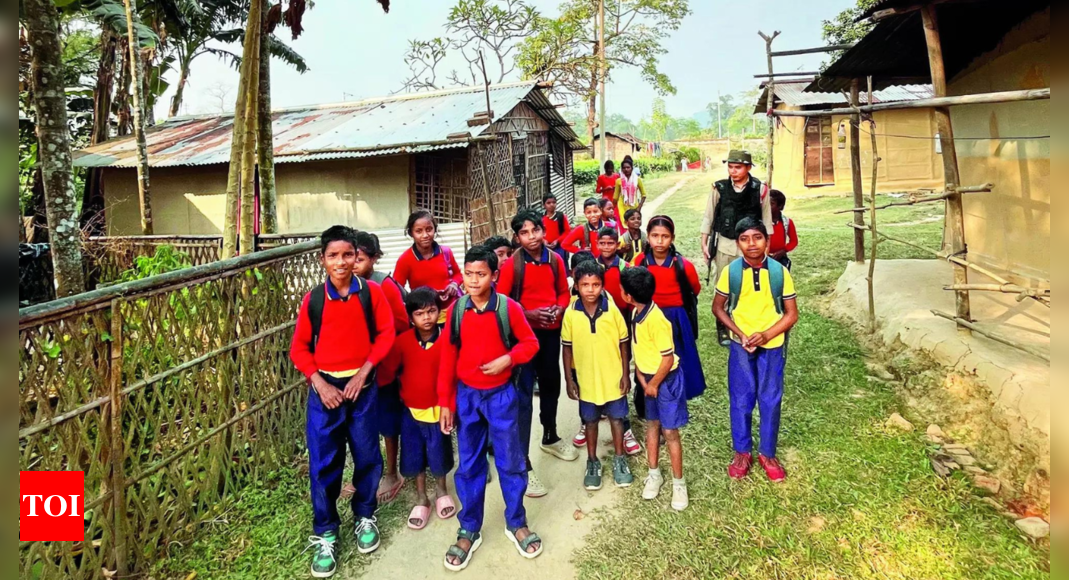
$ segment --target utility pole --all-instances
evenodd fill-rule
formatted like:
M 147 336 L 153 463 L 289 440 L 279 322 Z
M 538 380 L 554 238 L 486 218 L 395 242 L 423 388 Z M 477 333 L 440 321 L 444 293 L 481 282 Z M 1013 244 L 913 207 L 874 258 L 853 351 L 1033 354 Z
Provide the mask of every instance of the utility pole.
M 718 140 L 723 138 L 722 124 L 721 105 L 721 93 L 718 89 L 717 112 L 717 118 L 718 136 Z
M 606 80 L 607 72 L 605 42 L 605 0 L 599 0 L 599 28 L 598 32 L 599 42 L 599 63 L 600 73 L 599 77 L 600 111 L 599 123 L 600 135 L 599 141 L 600 145 L 600 164 L 603 169 L 607 160 L 606 125 Z

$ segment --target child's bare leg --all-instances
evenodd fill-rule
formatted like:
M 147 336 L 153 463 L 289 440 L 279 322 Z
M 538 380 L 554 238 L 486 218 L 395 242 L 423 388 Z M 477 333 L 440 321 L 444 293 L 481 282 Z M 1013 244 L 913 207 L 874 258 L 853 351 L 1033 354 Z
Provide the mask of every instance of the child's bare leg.
M 597 420 L 585 424 L 586 442 L 589 460 L 597 460 L 599 429 L 599 422 Z
M 666 441 L 666 445 L 670 458 L 671 466 L 674 478 L 678 480 L 683 478 L 683 451 L 679 431 L 676 429 L 669 430 L 665 428 L 664 433 Z
M 427 481 L 426 472 L 419 474 L 416 478 L 416 505 L 425 507 L 429 507 L 430 503 L 427 492 Z
M 615 456 L 623 456 L 626 452 L 624 446 L 623 433 L 624 435 L 623 420 L 613 419 L 610 422 L 612 433 Z
M 648 465 L 651 470 L 657 470 L 659 466 L 660 430 L 661 432 L 660 421 L 647 420 L 646 427 L 646 444 L 648 460 Z
M 385 503 L 389 500 L 393 499 L 391 495 L 395 496 L 394 491 L 401 479 L 398 470 L 398 456 L 399 446 L 397 437 L 384 437 L 385 446 L 386 466 L 378 490 L 378 498 L 380 503 Z
M 448 484 L 446 475 L 441 477 L 436 477 L 436 497 L 444 497 L 449 495 Z

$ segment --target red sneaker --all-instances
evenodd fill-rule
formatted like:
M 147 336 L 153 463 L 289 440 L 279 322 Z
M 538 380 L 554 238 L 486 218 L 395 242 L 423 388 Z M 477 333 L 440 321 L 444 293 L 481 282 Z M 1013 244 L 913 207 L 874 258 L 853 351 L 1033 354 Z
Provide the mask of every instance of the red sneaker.
M 728 468 L 729 477 L 739 480 L 745 478 L 749 473 L 753 462 L 752 454 L 748 453 L 736 453 L 733 460 Z
M 786 476 L 785 470 L 776 458 L 770 458 L 760 455 L 758 460 L 768 477 L 773 482 L 781 482 L 785 480 Z

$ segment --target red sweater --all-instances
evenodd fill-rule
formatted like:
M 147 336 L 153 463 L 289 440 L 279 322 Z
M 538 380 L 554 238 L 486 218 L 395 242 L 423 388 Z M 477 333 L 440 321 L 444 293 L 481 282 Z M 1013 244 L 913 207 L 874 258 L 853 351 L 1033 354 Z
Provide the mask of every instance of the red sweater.
M 522 249 L 500 266 L 500 274 L 496 290 L 505 296 L 512 296 L 515 273 L 514 259 L 523 259 L 525 263 L 523 287 L 520 297 L 520 303 L 525 311 L 554 306 L 560 306 L 563 310 L 569 306 L 570 300 L 566 271 L 562 260 L 557 261 L 558 266 L 556 277 L 551 268 L 550 251 L 544 247 L 541 258 L 537 263 Z M 562 325 L 558 322 L 545 328 L 557 329 Z
M 634 265 L 647 267 L 654 276 L 656 283 L 656 288 L 653 302 L 661 308 L 678 307 L 684 306 L 680 287 L 677 278 L 674 263 L 668 262 L 662 265 L 646 264 L 645 253 L 640 253 L 635 257 Z M 696 268 L 690 261 L 680 257 L 683 261 L 686 276 L 696 296 L 701 293 L 701 285 Z
M 380 384 L 388 384 L 400 376 L 400 398 L 408 409 L 430 409 L 438 405 L 437 385 L 438 371 L 441 358 L 441 345 L 448 341 L 445 331 L 440 332 L 429 349 L 424 349 L 420 342 L 419 335 L 415 329 L 411 329 L 399 335 L 391 352 L 379 367 Z
M 794 221 L 784 217 L 784 220 L 774 222 L 774 230 L 769 240 L 769 253 L 772 254 L 782 251 L 790 252 L 797 248 L 798 244 L 798 238 Z M 789 225 L 785 227 L 785 219 Z
M 561 241 L 561 247 L 571 253 L 577 253 L 585 249 L 593 251 L 597 247 L 598 231 L 607 224 L 604 222 L 599 222 L 596 228 L 590 228 L 589 224 L 573 228 L 569 234 Z M 581 245 L 584 235 L 588 235 L 588 246 L 582 249 Z M 586 233 L 589 229 L 589 234 Z
M 369 285 L 376 328 L 375 342 L 371 344 L 364 311 L 354 289 L 346 299 L 334 299 L 332 286 L 324 305 L 318 343 L 314 353 L 311 351 L 312 327 L 308 309 L 310 293 L 304 297 L 299 313 L 291 345 L 290 356 L 297 369 L 309 379 L 317 372 L 343 372 L 359 369 L 367 362 L 377 365 L 386 357 L 394 343 L 396 334 L 392 314 L 380 286 L 372 281 L 361 281 Z
M 566 236 L 572 229 L 570 222 L 567 216 L 559 211 L 553 219 L 547 216 L 543 216 L 542 221 L 545 232 L 545 242 L 549 243 L 553 243 Z M 561 230 L 559 221 L 563 221 L 564 229 Z
M 392 313 L 396 333 L 400 334 L 411 328 L 408 315 L 401 292 L 397 284 L 391 281 L 386 281 L 380 286 Z
M 407 285 L 412 291 L 425 285 L 439 292 L 443 290 L 452 282 L 462 286 L 463 274 L 451 251 L 445 252 L 445 248 L 436 244 L 434 256 L 426 260 L 415 246 L 405 252 L 398 258 L 393 275 L 394 279 L 402 286 Z
M 605 277 L 604 288 L 613 299 L 616 306 L 623 312 L 627 311 L 631 306 L 623 299 L 621 281 L 621 267 L 626 268 L 627 264 L 618 257 L 614 257 L 612 261 L 606 262 L 603 257 L 599 257 L 599 262 L 605 269 Z
M 596 192 L 603 198 L 613 201 L 615 196 L 615 186 L 620 176 L 617 172 L 611 175 L 599 175 L 596 182 Z
M 509 381 L 513 367 L 530 362 L 539 350 L 538 340 L 527 322 L 521 306 L 502 294 L 493 292 L 485 310 L 481 312 L 472 307 L 463 315 L 460 331 L 462 347 L 459 351 L 448 335 L 441 338 L 441 356 L 437 383 L 438 405 L 455 411 L 458 380 L 471 388 L 485 390 L 498 387 Z M 510 327 L 516 343 L 510 351 L 506 349 L 500 338 L 495 311 L 497 300 L 508 300 L 508 308 Z M 482 372 L 480 367 L 508 353 L 512 359 L 512 365 L 501 374 L 488 376 Z M 455 304 L 448 309 L 447 320 L 451 320 Z

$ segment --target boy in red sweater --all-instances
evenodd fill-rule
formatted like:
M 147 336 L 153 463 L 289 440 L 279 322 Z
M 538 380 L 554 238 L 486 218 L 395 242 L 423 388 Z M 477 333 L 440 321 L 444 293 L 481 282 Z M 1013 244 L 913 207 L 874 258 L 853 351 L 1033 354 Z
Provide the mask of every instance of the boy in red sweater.
M 479 245 L 467 252 L 464 265 L 465 295 L 450 307 L 446 315 L 448 338 L 443 341 L 437 383 L 441 432 L 449 435 L 456 425 L 458 433 L 459 466 L 455 477 L 456 491 L 463 507 L 458 516 L 460 523 L 456 544 L 448 550 L 444 564 L 449 571 L 460 571 L 468 566 L 472 555 L 481 545 L 488 469 L 487 446 L 491 441 L 505 505 L 506 535 L 526 559 L 534 559 L 543 551 L 542 540 L 528 529 L 523 501 L 527 483 L 524 455 L 520 434 L 520 398 L 513 380 L 515 368 L 530 361 L 538 351 L 538 340 L 528 324 L 521 306 L 493 289 L 499 273 L 496 254 Z
M 573 254 L 585 250 L 592 250 L 596 247 L 598 234 L 601 228 L 608 224 L 602 220 L 601 199 L 589 198 L 584 203 L 583 213 L 588 222 L 582 226 L 577 226 L 560 242 L 564 250 Z
M 335 225 L 322 234 L 322 262 L 328 280 L 305 296 L 298 316 L 290 354 L 295 367 L 306 376 L 311 386 L 307 406 L 307 430 L 314 523 L 312 573 L 313 577 L 331 577 L 336 571 L 335 555 L 341 522 L 336 505 L 341 492 L 347 445 L 352 450 L 354 465 L 353 483 L 356 490 L 351 502 L 356 522 L 357 550 L 364 554 L 374 552 L 381 542 L 374 517 L 377 506 L 376 492 L 382 472 L 382 456 L 378 445 L 377 396 L 373 371 L 389 352 L 395 340 L 395 330 L 390 309 L 378 284 L 354 276 L 357 248 L 353 229 Z
M 557 210 L 557 197 L 553 194 L 548 194 L 543 200 L 544 214 L 542 218 L 546 247 L 555 252 L 567 263 L 568 253 L 560 246 L 560 242 L 570 233 L 572 227 L 567 216 Z
M 562 318 L 571 300 L 563 261 L 546 247 L 543 241 L 544 232 L 541 220 L 537 213 L 523 210 L 512 219 L 512 228 L 520 242 L 521 248 L 502 265 L 498 290 L 521 304 L 539 342 L 539 351 L 533 361 L 523 369 L 519 380 L 525 406 L 528 399 L 533 403 L 534 384 L 537 379 L 539 387 L 540 422 L 544 430 L 540 448 L 545 452 L 565 461 L 576 461 L 579 453 L 560 438 L 557 432 L 557 415 L 562 382 L 560 367 L 560 339 Z M 532 480 L 528 490 L 529 498 L 546 495 L 536 475 Z M 521 429 L 526 441 L 530 442 L 530 418 L 524 417 Z
M 768 241 L 768 255 L 782 264 L 790 271 L 792 264 L 789 254 L 797 248 L 799 242 L 795 224 L 791 219 L 782 213 L 786 205 L 786 197 L 781 190 L 772 190 L 770 194 L 770 203 L 773 221 L 773 230 Z
M 401 400 L 404 406 L 401 421 L 401 475 L 416 481 L 416 502 L 409 516 L 408 525 L 413 530 L 423 530 L 430 521 L 431 503 L 427 494 L 426 470 L 430 470 L 436 481 L 435 512 L 442 520 L 455 516 L 456 508 L 447 488 L 447 475 L 453 468 L 452 440 L 440 431 L 440 409 L 437 398 L 437 379 L 441 353 L 441 330 L 437 323 L 439 316 L 436 293 L 428 287 L 422 287 L 411 292 L 406 300 L 406 309 L 414 327 L 399 336 L 393 349 L 380 368 L 380 380 L 387 384 L 399 377 Z

